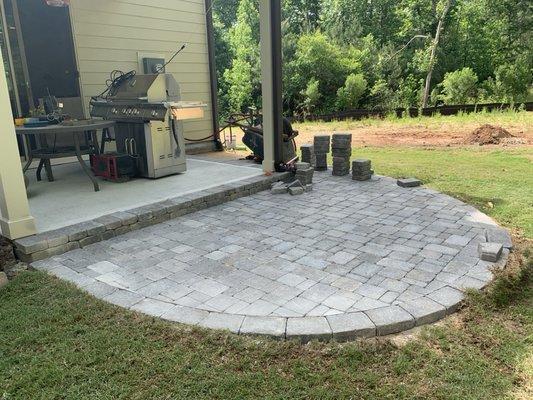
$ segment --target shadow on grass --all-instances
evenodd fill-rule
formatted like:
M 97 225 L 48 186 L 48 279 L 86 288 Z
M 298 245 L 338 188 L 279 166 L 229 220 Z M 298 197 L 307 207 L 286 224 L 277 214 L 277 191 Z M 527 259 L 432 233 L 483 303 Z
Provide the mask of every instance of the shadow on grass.
M 459 199 L 464 202 L 473 205 L 478 206 L 478 208 L 489 209 L 488 204 L 491 203 L 495 207 L 504 207 L 506 203 L 505 199 L 498 198 L 494 198 L 475 196 L 471 194 L 457 192 L 443 191 L 443 193 L 455 198 Z

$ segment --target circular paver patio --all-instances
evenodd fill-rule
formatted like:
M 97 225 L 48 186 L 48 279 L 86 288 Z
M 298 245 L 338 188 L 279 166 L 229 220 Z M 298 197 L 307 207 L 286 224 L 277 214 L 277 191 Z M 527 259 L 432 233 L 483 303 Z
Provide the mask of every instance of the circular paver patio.
M 492 264 L 479 259 L 478 244 L 487 241 L 487 234 L 508 238 L 508 233 L 474 208 L 450 197 L 425 188 L 407 189 L 398 187 L 395 180 L 379 176 L 368 182 L 356 182 L 347 177 L 333 177 L 328 173 L 316 173 L 314 190 L 301 196 L 279 195 L 263 192 L 73 251 L 33 265 L 74 283 L 98 297 L 115 304 L 151 315 L 174 321 L 246 334 L 257 334 L 306 340 L 313 338 L 335 338 L 340 340 L 390 334 L 435 321 L 456 310 L 463 298 L 463 289 L 484 287 L 492 278 Z M 503 267 L 508 253 L 507 249 L 498 265 Z

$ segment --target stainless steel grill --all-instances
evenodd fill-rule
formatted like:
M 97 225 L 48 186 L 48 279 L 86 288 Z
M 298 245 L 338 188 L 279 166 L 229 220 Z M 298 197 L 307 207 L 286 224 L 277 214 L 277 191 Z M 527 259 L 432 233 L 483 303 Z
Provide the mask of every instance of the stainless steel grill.
M 132 75 L 111 88 L 106 97 L 91 100 L 91 116 L 118 122 L 115 132 L 116 145 L 118 153 L 126 153 L 137 159 L 138 167 L 141 176 L 149 178 L 157 178 L 187 171 L 182 121 L 187 119 L 202 118 L 205 105 L 199 102 L 181 102 L 179 86 L 172 74 L 144 75 Z

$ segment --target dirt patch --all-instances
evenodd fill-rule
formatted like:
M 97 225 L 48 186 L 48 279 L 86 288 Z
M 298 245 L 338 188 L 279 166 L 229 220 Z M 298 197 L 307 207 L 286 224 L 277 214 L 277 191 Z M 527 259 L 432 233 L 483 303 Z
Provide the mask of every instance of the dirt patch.
M 448 147 L 465 146 L 472 132 L 480 127 L 483 123 L 467 121 L 462 122 L 430 121 L 415 123 L 399 123 L 392 121 L 373 121 L 371 125 L 362 121 L 358 122 L 330 124 L 318 122 L 314 124 L 295 125 L 300 134 L 296 140 L 299 145 L 306 143 L 312 143 L 314 135 L 319 134 L 340 132 L 353 134 L 353 147 L 364 147 L 368 146 L 385 147 Z M 531 124 L 520 122 L 505 123 L 505 130 L 511 133 L 510 137 L 501 139 L 499 146 L 525 146 L 533 145 L 533 130 Z
M 507 139 L 515 138 L 510 132 L 501 127 L 488 124 L 486 124 L 473 131 L 467 139 L 466 144 L 493 145 L 497 145 L 502 143 L 502 140 Z
M 494 126 L 503 126 L 505 130 L 512 135 L 507 138 L 503 138 L 497 146 L 533 146 L 533 126 L 529 119 L 513 121 L 453 121 L 433 119 L 418 121 L 391 121 L 385 120 L 349 121 L 328 123 L 320 122 L 300 124 L 293 124 L 294 128 L 300 132 L 296 140 L 298 146 L 307 143 L 312 143 L 315 135 L 327 133 L 351 133 L 353 138 L 352 147 L 458 147 L 465 146 L 474 130 L 487 122 L 491 122 Z M 242 134 L 237 128 L 234 132 L 238 144 L 242 144 Z M 226 136 L 229 140 L 229 131 L 225 131 Z
M 12 245 L 4 238 L 0 235 L 0 271 L 3 271 L 7 267 L 16 263 Z

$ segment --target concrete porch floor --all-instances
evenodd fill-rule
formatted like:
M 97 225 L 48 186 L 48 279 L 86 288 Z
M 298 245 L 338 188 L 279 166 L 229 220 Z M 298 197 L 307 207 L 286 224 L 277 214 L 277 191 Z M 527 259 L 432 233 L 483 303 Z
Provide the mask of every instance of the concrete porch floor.
M 187 160 L 188 169 L 186 173 L 155 180 L 137 179 L 124 183 L 114 183 L 99 179 L 101 191 L 95 193 L 89 179 L 83 172 L 77 162 L 52 166 L 56 182 L 48 182 L 43 171 L 43 181 L 37 182 L 34 169 L 27 172 L 30 182 L 28 191 L 31 213 L 35 217 L 38 231 L 40 233 L 91 220 L 107 214 L 139 207 L 195 192 L 261 175 L 262 171 L 257 164 L 237 160 L 230 155 L 216 156 L 202 155 L 201 157 L 191 156 Z

